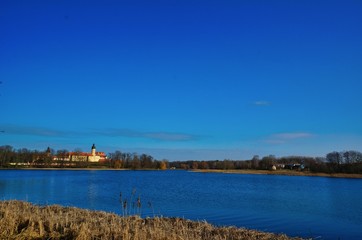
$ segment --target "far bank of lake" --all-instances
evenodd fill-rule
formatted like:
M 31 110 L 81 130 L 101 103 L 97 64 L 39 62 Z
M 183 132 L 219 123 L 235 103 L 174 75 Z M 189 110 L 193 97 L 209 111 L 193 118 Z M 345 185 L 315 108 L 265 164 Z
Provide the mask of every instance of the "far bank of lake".
M 191 170 L 195 172 L 210 173 L 223 173 L 244 174 L 253 174 L 272 175 L 276 175 L 297 176 L 312 176 L 323 177 L 344 178 L 362 178 L 362 174 L 337 173 L 330 174 L 326 173 L 311 172 L 307 171 L 285 170 L 254 170 L 248 169 L 234 170 L 228 170 L 208 169 L 200 169 L 196 170 Z
M 331 173 L 333 174 L 326 173 L 305 171 L 289 170 L 281 169 L 283 170 L 265 170 L 243 169 L 229 169 L 231 170 L 225 169 L 192 169 L 188 170 L 192 172 L 209 173 L 219 173 L 242 174 L 250 174 L 265 175 L 300 176 L 311 176 L 320 177 L 343 178 L 355 178 L 362 179 L 362 174 L 340 173 Z M 2 170 L 58 170 L 63 171 L 61 170 L 88 171 L 92 171 L 96 170 L 105 171 L 109 170 L 110 171 L 165 171 L 158 169 L 137 169 L 121 168 L 117 169 L 105 167 L 99 168 L 94 167 L 86 168 L 32 168 L 28 167 L 26 168 L 0 168 L 0 172 Z M 185 170 L 179 169 L 174 169 L 171 171 L 183 171 Z

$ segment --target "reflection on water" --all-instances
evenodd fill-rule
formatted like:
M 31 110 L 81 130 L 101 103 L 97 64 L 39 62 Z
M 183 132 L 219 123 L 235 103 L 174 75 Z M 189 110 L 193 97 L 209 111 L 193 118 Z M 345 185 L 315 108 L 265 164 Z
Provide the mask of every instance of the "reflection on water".
M 99 189 L 100 185 L 97 181 L 97 178 L 96 171 L 90 171 L 88 175 L 87 183 L 85 186 L 87 189 L 87 193 L 85 197 L 86 197 L 87 201 L 91 207 L 92 208 L 96 209 L 97 207 L 97 197 L 99 194 Z
M 122 192 L 123 197 L 130 199 L 133 189 L 137 189 L 132 199 L 134 200 L 139 196 L 143 203 L 142 214 L 150 216 L 157 214 L 165 216 L 178 216 L 192 219 L 205 220 L 218 225 L 233 225 L 275 232 L 282 232 L 292 236 L 315 237 L 320 236 L 324 239 L 362 239 L 362 179 L 340 179 L 316 177 L 298 177 L 267 175 L 247 175 L 208 173 L 197 173 L 182 171 L 92 171 L 48 170 L 5 170 L 0 172 L 0 199 L 13 199 L 26 200 L 39 204 L 56 204 L 108 211 L 121 214 L 121 207 L 119 201 L 119 193 Z M 150 201 L 152 207 L 148 207 Z

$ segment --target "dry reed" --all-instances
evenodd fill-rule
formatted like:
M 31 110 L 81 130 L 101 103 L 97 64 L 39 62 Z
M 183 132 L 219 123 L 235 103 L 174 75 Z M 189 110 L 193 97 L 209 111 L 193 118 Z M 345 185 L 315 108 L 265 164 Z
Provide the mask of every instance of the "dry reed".
M 209 240 L 213 239 L 218 240 L 225 239 L 273 239 L 277 240 L 296 239 L 301 238 L 290 238 L 285 235 L 279 235 L 240 228 L 232 227 L 216 227 L 204 222 L 199 222 L 176 218 L 164 218 L 158 217 L 141 219 L 139 216 L 132 216 L 122 217 L 115 214 L 98 211 L 93 211 L 71 207 L 64 207 L 56 205 L 44 206 L 38 206 L 27 202 L 17 201 L 0 201 L 0 239 L 76 239 L 80 240 L 97 239 L 136 239 L 143 240 L 147 239 L 168 240 L 184 240 L 188 239 L 192 240 L 205 239 Z

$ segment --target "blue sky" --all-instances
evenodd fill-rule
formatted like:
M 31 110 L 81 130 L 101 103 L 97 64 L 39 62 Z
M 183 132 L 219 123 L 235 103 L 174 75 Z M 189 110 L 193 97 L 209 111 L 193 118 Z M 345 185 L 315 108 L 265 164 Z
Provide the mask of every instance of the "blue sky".
M 0 145 L 42 150 L 48 148 L 73 150 L 78 147 L 87 152 L 94 142 L 99 151 L 109 152 L 117 150 L 151 154 L 158 159 L 180 160 L 195 159 L 249 159 L 254 155 L 267 155 L 286 156 L 291 155 L 322 156 L 333 150 L 362 150 L 362 1 L 356 1 L 91 1 L 34 1 L 2 0 L 0 4 L 0 100 Z

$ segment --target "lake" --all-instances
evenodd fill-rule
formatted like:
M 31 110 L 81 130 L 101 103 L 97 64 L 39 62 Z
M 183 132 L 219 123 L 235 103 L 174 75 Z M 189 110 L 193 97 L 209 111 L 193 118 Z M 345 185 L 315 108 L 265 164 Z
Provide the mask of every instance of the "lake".
M 122 198 L 134 202 L 139 196 L 142 204 L 140 211 L 142 216 L 174 216 L 197 220 L 205 220 L 216 225 L 231 225 L 271 232 L 287 234 L 291 236 L 311 237 L 319 239 L 362 239 L 362 179 L 351 179 L 337 178 L 239 174 L 201 173 L 175 170 L 163 171 L 73 170 L 0 170 L 0 200 L 23 200 L 38 204 L 57 204 L 124 214 L 119 199 L 122 192 Z M 128 203 L 130 213 L 138 213 L 140 209 L 134 208 Z

